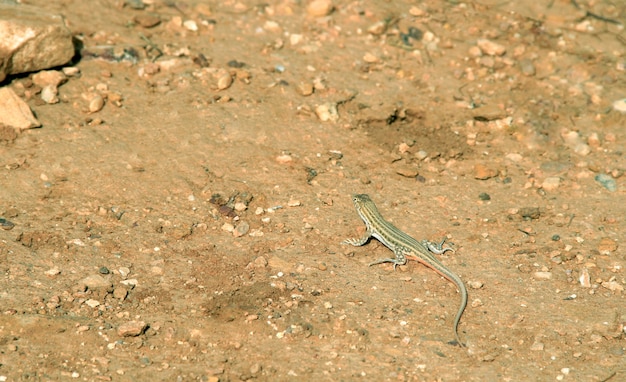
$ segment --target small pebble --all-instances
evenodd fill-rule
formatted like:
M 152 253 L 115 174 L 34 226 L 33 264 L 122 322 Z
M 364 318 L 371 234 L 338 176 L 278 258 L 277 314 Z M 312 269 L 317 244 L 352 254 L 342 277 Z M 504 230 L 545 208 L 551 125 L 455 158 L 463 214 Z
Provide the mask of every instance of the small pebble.
M 147 329 L 148 325 L 143 321 L 129 321 L 119 326 L 117 330 L 118 335 L 122 337 L 135 337 L 140 335 Z
M 276 157 L 276 161 L 279 163 L 284 164 L 291 162 L 293 159 L 290 155 L 286 154 L 284 154 Z
M 92 299 L 89 299 L 85 301 L 85 304 L 93 308 L 94 308 L 100 305 L 100 302 L 96 300 Z
M 298 93 L 302 95 L 303 96 L 308 96 L 312 94 L 313 94 L 314 90 L 313 84 L 312 84 L 308 82 L 302 82 L 298 84 L 297 89 Z
M 294 199 L 290 199 L 287 204 L 290 207 L 294 207 L 301 206 L 301 202 L 298 200 Z
M 591 287 L 590 276 L 589 272 L 587 268 L 582 268 L 579 275 L 579 281 L 581 286 L 585 288 L 589 288 Z
M 619 282 L 613 279 L 601 283 L 601 286 L 610 290 L 614 292 L 623 292 L 624 290 L 624 286 Z
M 600 242 L 598 246 L 598 251 L 603 255 L 609 255 L 616 252 L 618 248 L 618 245 L 616 241 L 610 238 L 606 237 L 605 237 L 600 240 Z
M 416 6 L 412 6 L 409 10 L 409 14 L 416 17 L 421 17 L 426 15 L 426 11 L 425 11 L 420 8 Z
M 104 99 L 101 95 L 97 94 L 89 101 L 89 104 L 88 109 L 90 113 L 94 113 L 99 111 L 103 108 L 104 104 Z
M 191 31 L 198 31 L 198 27 L 197 23 L 193 20 L 186 20 L 183 22 L 183 26 L 187 29 Z
M 233 236 L 236 237 L 240 237 L 248 233 L 250 229 L 250 227 L 248 223 L 244 221 L 241 221 L 233 231 Z
M 14 228 L 15 226 L 15 224 L 3 218 L 0 218 L 0 228 L 4 229 L 5 230 L 10 230 Z
M 384 21 L 378 21 L 370 26 L 367 30 L 369 34 L 376 35 L 382 35 L 387 29 L 388 24 Z
M 280 25 L 276 21 L 268 20 L 264 22 L 263 29 L 264 29 L 269 32 L 280 33 L 282 32 L 282 29 Z
M 472 112 L 474 119 L 481 121 L 492 121 L 507 118 L 507 113 L 498 106 L 493 104 L 489 104 L 479 108 L 473 109 Z
M 258 257 L 254 259 L 254 267 L 257 268 L 263 268 L 267 267 L 268 263 L 267 259 L 265 257 L 261 256 Z
M 422 149 L 415 154 L 416 159 L 421 160 L 423 160 L 427 158 L 428 157 L 428 153 Z
M 599 138 L 598 134 L 594 132 L 595 133 L 591 133 L 587 139 L 587 144 L 592 147 L 597 148 L 601 146 L 600 138 Z
M 418 169 L 416 167 L 405 165 L 407 166 L 402 166 L 395 169 L 395 172 L 399 175 L 409 178 L 416 178 L 419 173 Z
M 474 167 L 474 178 L 480 180 L 486 180 L 494 177 L 497 176 L 498 172 L 497 170 L 487 166 L 483 164 L 476 164 Z
M 483 54 L 481 50 L 478 46 L 473 46 L 469 48 L 468 53 L 471 56 L 469 57 L 477 58 L 482 56 Z
M 574 152 L 579 155 L 584 156 L 588 155 L 591 151 L 591 149 L 589 145 L 584 143 L 579 143 L 581 144 L 577 144 L 574 148 Z
M 410 146 L 406 143 L 404 142 L 398 145 L 398 151 L 401 153 L 405 153 L 409 151 L 410 150 Z
M 493 56 L 502 56 L 506 52 L 506 48 L 502 45 L 494 42 L 487 39 L 477 39 L 477 45 L 481 50 L 485 54 Z
M 113 292 L 113 297 L 119 300 L 125 300 L 128 294 L 128 290 L 124 287 L 121 287 L 119 286 L 115 288 Z
M 245 211 L 248 208 L 246 204 L 241 202 L 237 202 L 236 204 L 235 202 L 234 209 L 239 212 Z
M 304 39 L 304 36 L 301 34 L 292 34 L 289 36 L 290 44 L 292 46 L 300 44 Z
M 138 15 L 133 18 L 134 22 L 140 26 L 144 28 L 152 28 L 160 24 L 161 20 L 158 16 L 142 14 L 143 15 Z
M 224 90 L 228 88 L 232 85 L 233 81 L 233 80 L 232 76 L 228 73 L 226 73 L 219 77 L 219 78 L 217 82 L 217 86 L 218 90 Z
M 329 103 L 331 102 L 319 105 L 315 108 L 315 112 L 320 121 L 325 122 L 327 121 L 336 122 L 339 118 L 337 107 L 337 103 Z
M 66 76 L 71 77 L 78 76 L 76 75 L 80 74 L 80 69 L 76 67 L 66 67 L 62 68 L 62 71 Z
M 363 58 L 363 61 L 369 63 L 375 63 L 379 62 L 379 58 L 375 56 L 375 55 L 368 52 L 367 54 L 366 52 Z
M 138 69 L 138 75 L 141 77 L 153 75 L 159 73 L 161 69 L 161 66 L 157 63 L 146 63 L 146 64 Z
M 626 98 L 622 99 L 620 99 L 613 102 L 613 109 L 622 113 L 626 113 Z
M 59 98 L 57 97 L 58 91 L 56 86 L 50 85 L 44 86 L 41 92 L 41 99 L 48 104 L 55 104 L 59 102 Z
M 519 209 L 518 214 L 522 216 L 522 218 L 527 219 L 539 219 L 541 215 L 540 210 L 539 208 L 535 207 L 524 207 Z
M 533 274 L 536 279 L 543 280 L 547 280 L 552 278 L 552 273 L 550 272 L 546 272 L 538 271 Z
M 124 280 L 120 281 L 121 284 L 132 287 L 131 289 L 138 285 L 138 280 L 136 279 L 126 279 L 128 280 Z
M 515 162 L 517 163 L 522 161 L 523 160 L 523 156 L 521 154 L 515 153 L 510 153 L 506 155 L 505 158 L 513 162 Z
M 489 68 L 493 68 L 495 65 L 495 61 L 493 57 L 489 56 L 482 56 L 479 61 L 480 65 Z
M 610 176 L 606 174 L 598 174 L 594 179 L 610 192 L 614 192 L 617 191 L 617 184 L 615 180 Z
M 273 282 L 270 285 L 273 287 L 278 289 L 282 291 L 286 290 L 287 285 L 286 282 L 278 280 Z
M 81 240 L 77 238 L 72 240 L 71 240 L 66 243 L 70 244 L 70 243 L 80 247 L 84 247 L 85 245 L 85 243 Z
M 541 187 L 545 190 L 548 191 L 552 191 L 558 189 L 560 184 L 560 178 L 558 177 L 547 177 L 543 182 Z
M 543 343 L 536 341 L 531 345 L 530 350 L 535 351 L 543 351 L 545 346 Z
M 55 88 L 67 81 L 67 77 L 63 72 L 52 70 L 45 70 L 37 72 L 33 75 L 32 79 L 33 83 L 43 88 L 47 86 L 51 86 Z
M 536 73 L 536 69 L 533 62 L 530 60 L 526 59 L 519 61 L 519 65 L 521 70 L 524 75 L 529 76 L 534 76 Z
M 332 12 L 334 7 L 331 0 L 313 0 L 307 7 L 307 13 L 314 17 L 321 17 L 326 16 Z
M 232 217 L 230 218 L 237 216 L 235 213 L 233 208 L 227 205 L 223 205 L 219 207 L 218 210 L 220 213 L 221 214 L 225 216 Z
M 329 150 L 328 152 L 331 158 L 332 159 L 339 160 L 343 159 L 344 155 L 341 151 L 337 150 Z
M 86 287 L 91 290 L 98 290 L 102 289 L 107 290 L 112 290 L 112 283 L 103 277 L 99 275 L 91 275 L 81 280 L 80 283 Z
M 53 276 L 57 275 L 61 273 L 61 271 L 58 267 L 54 267 L 44 272 L 44 273 L 49 276 Z
M 257 374 L 262 370 L 262 366 L 258 363 L 254 363 L 250 368 L 250 372 L 252 375 L 256 375 Z
M 99 273 L 105 275 L 109 274 L 110 272 L 110 270 L 106 267 L 104 266 L 99 268 Z

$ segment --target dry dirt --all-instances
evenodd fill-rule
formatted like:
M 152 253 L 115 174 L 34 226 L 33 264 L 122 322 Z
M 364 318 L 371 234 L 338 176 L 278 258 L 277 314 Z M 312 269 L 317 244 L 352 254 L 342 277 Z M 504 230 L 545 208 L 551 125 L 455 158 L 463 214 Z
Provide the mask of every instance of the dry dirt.
M 307 1 L 154 2 L 142 10 L 132 8 L 136 1 L 27 1 L 65 17 L 82 50 L 73 65 L 81 71 L 59 88 L 60 104 L 44 104 L 26 75 L 7 82 L 26 99 L 43 126 L 0 143 L 0 271 L 0 380 L 171 381 L 305 380 L 474 381 L 617 381 L 626 379 L 625 218 L 626 116 L 613 109 L 612 102 L 625 97 L 626 6 L 621 1 L 493 1 L 336 1 L 329 16 L 311 17 Z M 349 198 L 354 193 L 368 193 L 386 218 L 417 239 L 447 239 L 456 250 L 440 259 L 467 283 L 470 301 L 458 329 L 468 348 L 449 345 L 460 295 L 452 284 L 415 261 L 394 270 L 390 264 L 367 267 L 368 262 L 393 254 L 375 240 L 360 248 L 339 245 L 342 240 L 365 232 Z M 102 110 L 89 114 L 87 99 L 97 93 L 107 99 Z M 476 47 L 483 38 L 499 45 Z

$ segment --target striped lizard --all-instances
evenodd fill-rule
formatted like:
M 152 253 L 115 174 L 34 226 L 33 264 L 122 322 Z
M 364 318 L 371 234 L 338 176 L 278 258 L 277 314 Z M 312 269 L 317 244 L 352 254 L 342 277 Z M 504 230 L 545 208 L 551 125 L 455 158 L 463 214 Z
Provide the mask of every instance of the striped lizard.
M 389 262 L 394 264 L 394 271 L 397 266 L 406 264 L 407 259 L 415 260 L 432 269 L 457 286 L 461 295 L 461 302 L 460 307 L 455 317 L 453 327 L 456 341 L 461 347 L 465 346 L 461 341 L 458 334 L 458 324 L 467 304 L 468 297 L 467 290 L 462 280 L 454 273 L 443 265 L 433 254 L 441 254 L 452 248 L 442 248 L 443 243 L 435 244 L 425 241 L 419 242 L 384 219 L 369 196 L 365 194 L 357 194 L 352 197 L 357 212 L 367 227 L 363 237 L 344 240 L 341 244 L 349 244 L 355 246 L 361 246 L 367 243 L 370 237 L 374 237 L 394 252 L 396 258 L 379 259 L 368 266 Z

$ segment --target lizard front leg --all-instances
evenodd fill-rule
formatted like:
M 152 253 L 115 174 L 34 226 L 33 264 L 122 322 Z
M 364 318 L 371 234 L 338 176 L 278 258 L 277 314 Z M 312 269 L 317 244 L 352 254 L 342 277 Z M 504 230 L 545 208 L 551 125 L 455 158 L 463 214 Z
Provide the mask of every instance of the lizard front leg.
M 360 238 L 349 238 L 345 240 L 342 241 L 341 244 L 347 244 L 355 246 L 361 246 L 367 243 L 370 238 L 372 235 L 370 230 L 367 230 L 365 234 Z

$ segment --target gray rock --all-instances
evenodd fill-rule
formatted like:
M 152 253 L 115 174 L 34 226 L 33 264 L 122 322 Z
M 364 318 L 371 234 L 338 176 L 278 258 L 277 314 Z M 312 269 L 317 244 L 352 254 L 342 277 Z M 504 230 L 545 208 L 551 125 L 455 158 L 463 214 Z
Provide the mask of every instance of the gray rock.
M 0 3 L 0 82 L 4 80 L 7 75 L 35 71 L 62 65 L 70 61 L 74 54 L 74 49 L 71 32 L 65 25 L 61 16 L 49 14 L 35 7 L 23 5 L 10 5 Z
M 617 182 L 610 176 L 606 174 L 599 174 L 595 176 L 595 180 L 599 183 L 605 188 L 610 191 L 613 192 L 617 191 Z

